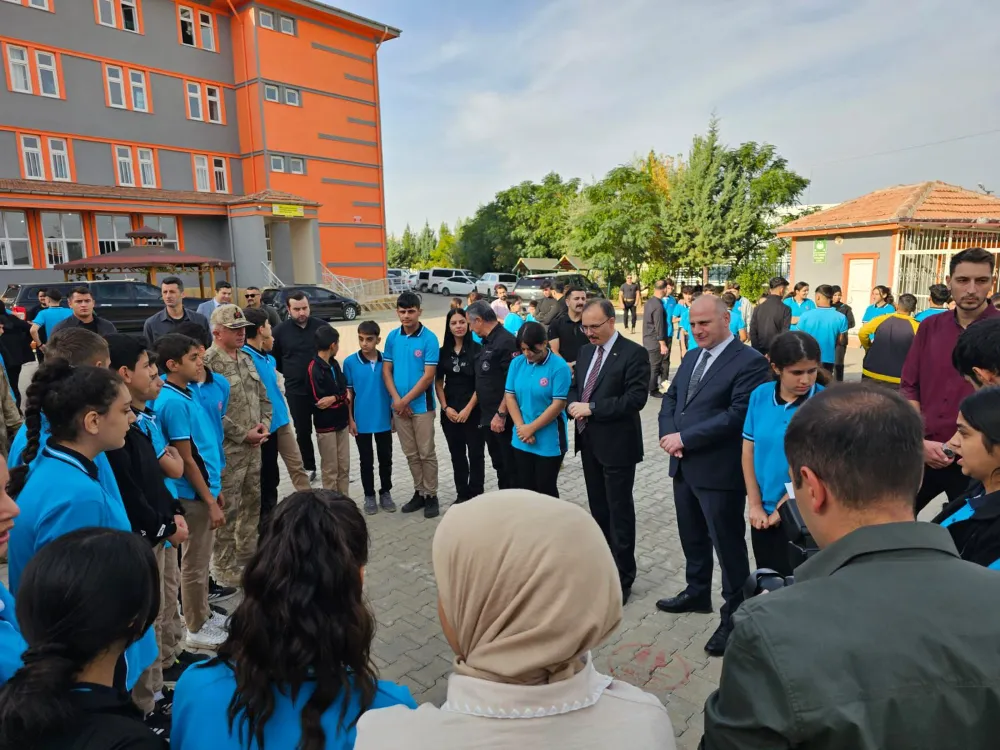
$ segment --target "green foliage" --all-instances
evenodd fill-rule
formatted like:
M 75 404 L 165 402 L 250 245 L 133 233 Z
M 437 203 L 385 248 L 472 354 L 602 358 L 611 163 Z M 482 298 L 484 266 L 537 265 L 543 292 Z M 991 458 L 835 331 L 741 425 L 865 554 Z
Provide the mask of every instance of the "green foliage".
M 456 255 L 457 242 L 456 238 L 449 228 L 447 224 L 443 222 L 440 227 L 438 233 L 438 242 L 430 258 L 431 266 L 448 267 L 458 267 Z
M 731 280 L 739 283 L 741 287 L 741 293 L 749 298 L 753 303 L 763 293 L 767 293 L 768 282 L 774 276 L 780 273 L 780 261 L 788 248 L 788 244 L 786 240 L 775 239 L 765 250 L 754 254 L 733 268 L 731 274 Z

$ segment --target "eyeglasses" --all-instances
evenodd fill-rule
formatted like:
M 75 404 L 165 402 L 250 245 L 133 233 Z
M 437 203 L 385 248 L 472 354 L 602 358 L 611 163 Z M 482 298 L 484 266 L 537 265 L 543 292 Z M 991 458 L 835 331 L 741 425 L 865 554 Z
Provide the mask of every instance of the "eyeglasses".
M 610 321 L 612 319 L 609 317 L 600 323 L 596 325 L 591 326 L 585 325 L 580 326 L 581 330 L 585 333 L 595 332 Z

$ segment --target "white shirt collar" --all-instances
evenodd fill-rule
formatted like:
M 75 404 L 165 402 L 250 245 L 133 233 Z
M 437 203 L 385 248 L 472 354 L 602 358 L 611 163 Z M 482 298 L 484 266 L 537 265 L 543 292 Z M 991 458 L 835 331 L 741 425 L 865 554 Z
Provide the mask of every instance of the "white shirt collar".
M 610 354 L 611 349 L 617 340 L 619 336 L 619 332 L 616 330 L 608 340 L 599 348 L 603 349 L 605 357 Z
M 726 340 L 707 350 L 709 355 L 712 360 L 716 359 L 735 338 L 731 333 Z

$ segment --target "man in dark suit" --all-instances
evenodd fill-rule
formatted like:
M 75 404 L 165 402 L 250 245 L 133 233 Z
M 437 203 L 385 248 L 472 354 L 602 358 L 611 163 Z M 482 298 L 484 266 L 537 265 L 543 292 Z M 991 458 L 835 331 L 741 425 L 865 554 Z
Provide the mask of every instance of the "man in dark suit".
M 724 301 L 708 295 L 695 301 L 690 308 L 691 331 L 697 346 L 687 352 L 662 403 L 659 418 L 660 446 L 669 454 L 678 528 L 686 560 L 686 589 L 676 596 L 656 602 L 659 609 L 668 612 L 711 612 L 712 554 L 713 544 L 720 561 L 724 601 L 721 624 L 704 648 L 710 655 L 722 655 L 732 627 L 732 614 L 742 601 L 742 588 L 750 573 L 745 536 L 744 514 L 746 491 L 741 463 L 742 430 L 752 390 L 768 379 L 767 359 L 735 338 L 729 331 L 729 314 Z
M 636 574 L 635 547 L 635 514 L 633 493 L 636 465 L 644 459 L 640 412 L 647 401 L 650 370 L 647 354 L 643 347 L 625 338 L 615 330 L 615 310 L 608 300 L 595 299 L 585 303 L 580 326 L 590 342 L 580 349 L 569 394 L 568 414 L 575 419 L 576 450 L 583 453 L 582 462 L 590 509 L 605 536 L 616 562 L 622 588 L 623 602 L 627 602 Z

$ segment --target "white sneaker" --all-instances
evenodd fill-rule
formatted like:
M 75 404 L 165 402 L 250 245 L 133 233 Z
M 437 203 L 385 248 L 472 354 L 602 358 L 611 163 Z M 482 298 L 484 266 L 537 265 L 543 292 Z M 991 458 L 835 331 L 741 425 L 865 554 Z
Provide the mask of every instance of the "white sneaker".
M 186 631 L 186 636 L 187 644 L 193 647 L 214 650 L 224 643 L 227 637 L 227 633 L 223 630 L 215 625 L 210 618 L 202 627 L 199 631 L 193 633 L 189 630 Z
M 211 625 L 215 628 L 225 633 L 228 633 L 230 616 L 225 616 L 217 612 L 213 611 L 209 619 L 206 623 L 207 625 Z

